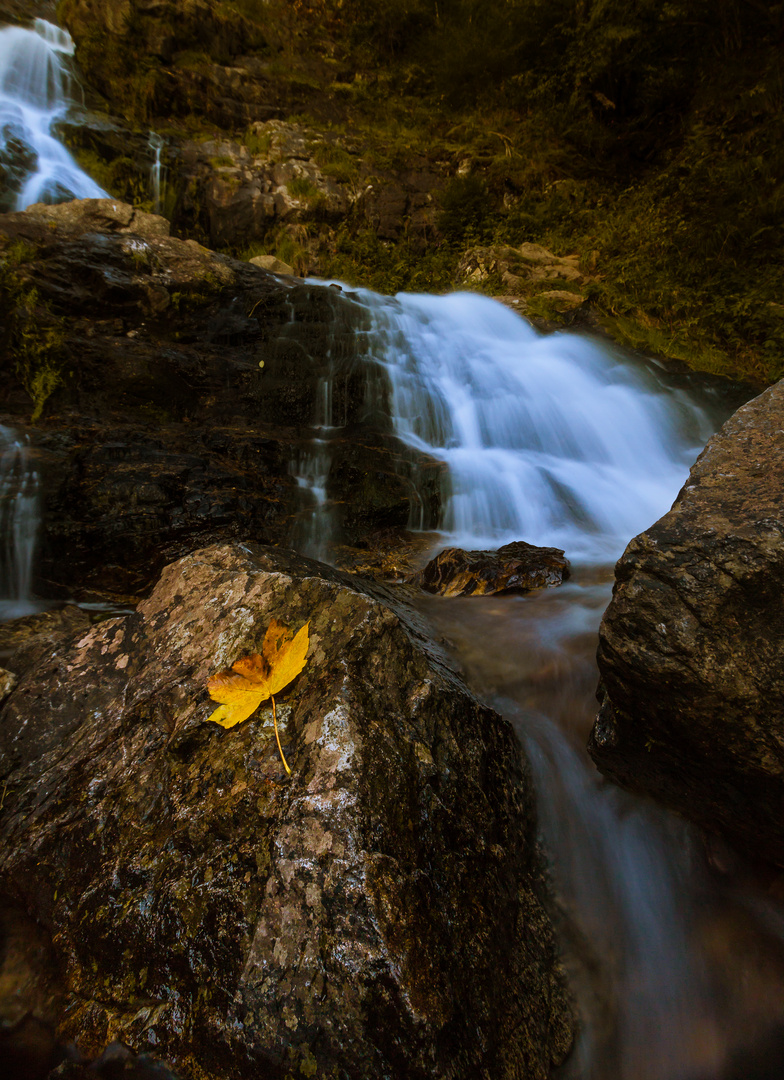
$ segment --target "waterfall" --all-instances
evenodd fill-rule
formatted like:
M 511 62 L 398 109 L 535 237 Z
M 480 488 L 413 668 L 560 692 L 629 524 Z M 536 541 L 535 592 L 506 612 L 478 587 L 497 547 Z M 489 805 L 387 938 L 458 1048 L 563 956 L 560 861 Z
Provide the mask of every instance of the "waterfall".
M 307 445 L 300 450 L 292 464 L 292 474 L 305 495 L 306 505 L 296 524 L 293 545 L 308 557 L 327 562 L 332 558 L 330 547 L 335 534 L 335 511 L 327 492 L 327 482 L 332 461 L 331 440 L 341 429 L 333 424 L 333 385 L 334 373 L 330 363 L 330 372 L 317 381 L 314 424 L 312 436 Z
M 404 443 L 447 464 L 439 526 L 442 543 L 491 548 L 513 540 L 562 547 L 573 564 L 573 579 L 567 585 L 528 596 L 451 600 L 423 596 L 417 603 L 455 649 L 472 686 L 514 724 L 530 760 L 536 786 L 539 823 L 549 856 L 567 962 L 581 1017 L 581 1030 L 563 1080 L 693 1080 L 719 1077 L 744 1037 L 737 1034 L 747 1021 L 726 989 L 742 978 L 755 985 L 753 966 L 745 956 L 717 959 L 708 946 L 723 902 L 701 859 L 698 833 L 663 810 L 602 782 L 583 749 L 594 712 L 596 632 L 610 593 L 613 563 L 629 540 L 668 510 L 701 447 L 730 411 L 706 391 L 699 396 L 671 385 L 664 370 L 576 334 L 541 335 L 498 302 L 476 295 L 379 297 L 359 289 L 352 297 L 368 311 L 370 327 L 358 333 L 368 361 L 386 373 L 385 395 L 395 433 Z
M 153 199 L 153 209 L 155 213 L 161 213 L 163 190 L 165 182 L 165 170 L 162 163 L 162 152 L 165 144 L 163 137 L 152 130 L 149 134 L 148 147 L 153 153 L 153 160 L 150 170 L 150 187 Z
M 31 461 L 28 442 L 9 428 L 0 426 L 0 536 L 2 543 L 0 550 L 0 621 L 20 617 L 38 610 L 42 606 L 33 599 L 31 593 L 34 564 L 40 521 L 39 496 L 39 479 Z
M 0 209 L 21 210 L 36 202 L 56 203 L 74 198 L 106 197 L 106 193 L 80 168 L 66 149 L 52 134 L 53 125 L 65 115 L 72 104 L 72 80 L 67 62 L 74 52 L 73 42 L 67 32 L 42 19 L 36 19 L 31 30 L 11 25 L 0 29 L 0 164 L 5 174 L 6 193 L 0 205 Z
M 395 432 L 405 443 L 448 464 L 448 481 L 439 528 L 447 542 L 464 547 L 494 547 L 515 540 L 563 548 L 571 560 L 602 561 L 617 558 L 630 538 L 667 511 L 696 455 L 713 430 L 709 417 L 692 401 L 670 390 L 648 372 L 581 336 L 565 334 L 541 335 L 519 316 L 490 298 L 461 292 L 443 297 L 401 295 L 393 300 L 362 291 L 355 294 L 373 317 L 366 348 L 386 371 L 391 389 L 391 412 Z

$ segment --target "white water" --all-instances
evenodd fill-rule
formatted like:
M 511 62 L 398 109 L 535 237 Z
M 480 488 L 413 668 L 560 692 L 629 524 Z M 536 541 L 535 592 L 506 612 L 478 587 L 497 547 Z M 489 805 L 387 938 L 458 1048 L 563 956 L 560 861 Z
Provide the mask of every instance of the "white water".
M 330 548 L 335 529 L 335 509 L 327 494 L 327 482 L 332 461 L 331 440 L 340 429 L 333 424 L 333 372 L 318 380 L 315 405 L 314 434 L 305 447 L 300 450 L 292 464 L 292 472 L 299 486 L 305 494 L 306 504 L 295 525 L 293 544 L 303 555 L 322 561 L 329 561 L 331 555 Z
M 451 482 L 439 527 L 447 541 L 466 548 L 494 547 L 515 540 L 560 547 L 575 561 L 606 561 L 617 557 L 629 539 L 668 509 L 699 449 L 713 430 L 710 420 L 696 404 L 666 389 L 642 368 L 636 369 L 585 338 L 568 334 L 541 335 L 519 316 L 489 298 L 463 292 L 442 297 L 400 294 L 394 301 L 361 291 L 354 294 L 370 311 L 373 325 L 368 335 L 368 351 L 386 369 L 391 385 L 390 409 L 397 435 L 406 443 L 447 463 Z
M 40 522 L 39 479 L 30 456 L 28 441 L 9 428 L 0 425 L 0 621 L 16 618 L 38 611 L 42 605 L 33 598 L 31 590 Z
M 64 116 L 73 103 L 73 81 L 67 64 L 74 51 L 73 42 L 67 32 L 42 19 L 36 19 L 32 29 L 11 26 L 0 29 L 0 156 L 18 162 L 24 158 L 28 165 L 20 173 L 15 189 L 16 197 L 9 209 L 21 210 L 36 202 L 59 202 L 74 198 L 106 197 L 106 193 L 80 168 L 67 150 L 52 134 L 53 125 Z
M 784 996 L 784 970 L 767 984 L 763 966 L 728 944 L 736 912 L 708 871 L 698 834 L 663 810 L 602 783 L 583 749 L 594 713 L 596 632 L 612 586 L 612 564 L 630 539 L 667 511 L 722 411 L 667 385 L 654 369 L 573 334 L 540 335 L 519 317 L 492 300 L 475 295 L 379 297 L 360 290 L 354 295 L 370 314 L 371 328 L 364 333 L 367 353 L 388 375 L 388 401 L 394 429 L 402 441 L 447 463 L 449 477 L 442 497 L 441 546 L 492 547 L 514 540 L 563 547 L 573 564 L 574 578 L 568 585 L 526 596 L 448 600 L 422 597 L 421 606 L 453 646 L 475 688 L 515 724 L 533 767 L 542 829 L 561 912 L 561 932 L 583 1026 L 563 1077 L 581 1080 L 717 1080 L 739 1046 L 751 1045 L 774 1027 Z M 747 940 L 763 951 L 766 933 L 746 922 Z
M 165 184 L 165 171 L 162 160 L 162 154 L 165 144 L 162 136 L 155 132 L 150 131 L 148 141 L 148 147 L 153 153 L 153 160 L 150 170 L 150 187 L 153 198 L 153 209 L 155 213 L 160 213 Z

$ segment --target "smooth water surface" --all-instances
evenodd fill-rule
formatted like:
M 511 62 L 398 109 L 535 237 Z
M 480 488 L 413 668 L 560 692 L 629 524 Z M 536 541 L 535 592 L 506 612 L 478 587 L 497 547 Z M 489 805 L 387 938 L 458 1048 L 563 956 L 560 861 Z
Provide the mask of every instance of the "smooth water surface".
M 472 688 L 513 723 L 530 760 L 536 788 L 539 818 L 558 902 L 556 921 L 582 1026 L 572 1055 L 562 1080 L 774 1080 L 778 1050 L 766 1046 L 780 1035 L 784 1005 L 784 921 L 781 910 L 735 867 L 730 875 L 718 874 L 699 831 L 649 801 L 631 795 L 600 779 L 584 749 L 596 710 L 596 634 L 612 585 L 612 566 L 576 566 L 571 582 L 527 595 L 452 599 L 422 596 L 419 606 L 452 648 Z M 748 1064 L 757 1052 L 762 1062 L 758 1073 Z

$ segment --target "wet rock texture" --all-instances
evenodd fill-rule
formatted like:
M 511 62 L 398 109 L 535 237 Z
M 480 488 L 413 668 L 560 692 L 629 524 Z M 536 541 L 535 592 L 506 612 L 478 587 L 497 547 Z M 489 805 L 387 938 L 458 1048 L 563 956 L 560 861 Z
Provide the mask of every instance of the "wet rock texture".
M 412 582 L 428 592 L 446 596 L 490 595 L 507 592 L 525 592 L 542 587 L 560 585 L 569 575 L 569 565 L 561 549 L 539 547 L 520 541 L 503 546 L 496 551 L 467 551 L 457 548 L 444 549 L 412 578 Z
M 54 22 L 56 15 L 56 0 L 0 0 L 0 20 L 5 23 L 13 23 L 26 24 L 36 17 L 42 17 Z
M 204 548 L 167 567 L 152 595 L 132 614 L 36 646 L 34 638 L 7 663 L 21 675 L 0 713 L 0 771 L 5 791 L 0 822 L 0 897 L 5 938 L 2 1007 L 6 1030 L 26 1017 L 89 1060 L 115 1039 L 168 1061 L 180 1075 L 222 1080 L 323 1076 L 359 1078 L 541 1078 L 570 1046 L 570 1018 L 543 896 L 530 780 L 510 725 L 473 699 L 437 655 L 427 651 L 410 616 L 333 570 L 272 549 L 232 543 Z M 310 621 L 310 648 L 305 669 L 277 701 L 283 745 L 294 774 L 287 779 L 275 745 L 268 702 L 252 719 L 228 731 L 205 721 L 214 706 L 205 692 L 206 677 L 258 647 L 273 616 L 295 629 Z
M 589 749 L 600 770 L 621 784 L 650 793 L 711 830 L 725 834 L 748 855 L 784 865 L 784 551 L 784 433 L 784 386 L 781 382 L 736 412 L 701 454 L 671 511 L 630 544 L 617 566 L 614 596 L 602 622 L 599 651 L 601 708 Z
M 331 443 L 323 467 L 337 535 L 350 543 L 377 529 L 405 528 L 415 484 L 431 515 L 438 515 L 439 464 L 406 448 L 392 436 L 385 406 L 386 383 L 357 352 L 355 329 L 368 318 L 362 306 L 340 290 L 279 279 L 258 268 L 169 236 L 166 220 L 112 200 L 87 200 L 4 215 L 0 224 L 0 305 L 6 421 L 20 429 L 44 388 L 41 420 L 30 431 L 46 497 L 41 570 L 45 592 L 82 586 L 137 594 L 149 586 L 167 561 L 209 540 L 238 535 L 269 543 L 287 542 L 314 499 L 298 484 L 320 424 L 326 387 L 331 388 Z

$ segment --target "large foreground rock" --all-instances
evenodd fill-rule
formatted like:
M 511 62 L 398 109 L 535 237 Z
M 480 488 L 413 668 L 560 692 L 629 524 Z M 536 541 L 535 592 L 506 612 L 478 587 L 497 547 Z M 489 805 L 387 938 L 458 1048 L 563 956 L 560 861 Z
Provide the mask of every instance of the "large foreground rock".
M 599 653 L 601 708 L 589 749 L 600 770 L 620 784 L 650 793 L 710 829 L 725 833 L 746 853 L 784 865 L 784 499 L 784 383 L 779 383 L 739 410 L 707 445 L 670 512 L 630 544 L 617 566 L 614 596 L 601 625 Z
M 114 1038 L 168 1060 L 181 1075 L 224 1080 L 319 1076 L 517 1080 L 546 1077 L 569 1048 L 570 1019 L 544 899 L 530 779 L 510 725 L 476 701 L 422 641 L 412 621 L 340 574 L 289 554 L 238 544 L 207 547 L 167 567 L 154 591 L 135 614 L 36 645 L 34 637 L 6 662 L 22 676 L 0 712 L 0 781 L 3 787 L 0 887 L 5 965 L 0 975 L 2 1023 L 7 1028 L 26 1018 L 91 1060 Z M 269 706 L 230 731 L 206 721 L 214 707 L 204 688 L 208 676 L 258 648 L 272 617 L 296 629 L 310 620 L 310 650 L 305 668 L 277 703 L 290 780 L 277 754 Z

